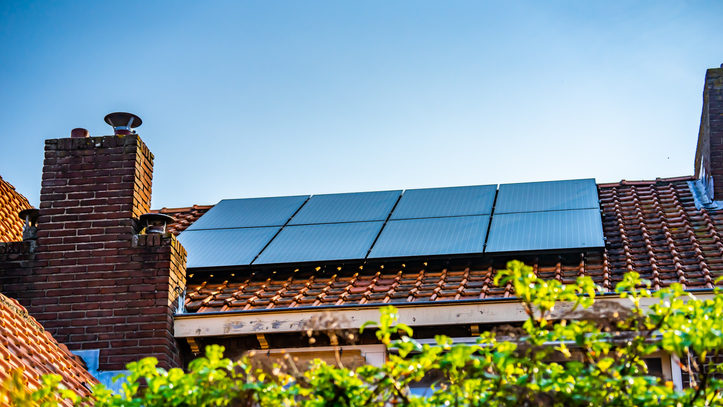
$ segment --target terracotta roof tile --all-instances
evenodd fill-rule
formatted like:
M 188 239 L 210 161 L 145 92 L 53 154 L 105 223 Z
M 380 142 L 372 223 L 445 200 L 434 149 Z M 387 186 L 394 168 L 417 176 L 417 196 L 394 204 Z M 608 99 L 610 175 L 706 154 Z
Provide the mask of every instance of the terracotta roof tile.
M 194 205 L 190 207 L 176 208 L 162 208 L 158 210 L 151 210 L 152 213 L 160 213 L 172 216 L 176 221 L 168 227 L 168 231 L 175 235 L 179 234 L 193 223 L 215 205 Z
M 23 221 L 18 217 L 18 213 L 23 209 L 27 209 L 32 207 L 26 198 L 15 190 L 13 186 L 0 177 L 0 242 L 22 241 Z
M 606 244 L 605 250 L 534 256 L 516 256 L 532 266 L 541 277 L 572 283 L 580 275 L 588 275 L 606 292 L 612 291 L 625 272 L 635 270 L 650 281 L 656 289 L 678 281 L 688 289 L 711 289 L 715 279 L 723 274 L 723 211 L 697 210 L 688 183 L 690 176 L 650 181 L 628 181 L 598 185 Z M 186 300 L 186 312 L 219 312 L 257 309 L 290 308 L 321 306 L 508 298 L 514 296 L 512 286 L 495 286 L 493 280 L 498 269 L 504 266 L 505 259 L 487 257 L 468 260 L 467 264 L 432 263 L 405 266 L 401 264 L 367 265 L 361 270 L 356 266 L 346 266 L 331 273 L 325 270 L 278 271 L 273 273 L 261 270 L 234 273 L 245 278 L 217 283 L 203 282 L 204 275 L 189 276 Z M 229 278 L 218 271 L 215 278 Z M 224 297 L 230 292 L 233 298 Z
M 26 382 L 34 389 L 40 385 L 40 376 L 47 374 L 57 374 L 61 376 L 63 385 L 81 395 L 90 395 L 90 385 L 97 383 L 96 379 L 86 370 L 80 359 L 69 351 L 66 346 L 57 342 L 33 317 L 29 316 L 28 311 L 15 300 L 0 294 L 0 383 L 8 378 L 11 371 L 18 368 L 23 369 Z

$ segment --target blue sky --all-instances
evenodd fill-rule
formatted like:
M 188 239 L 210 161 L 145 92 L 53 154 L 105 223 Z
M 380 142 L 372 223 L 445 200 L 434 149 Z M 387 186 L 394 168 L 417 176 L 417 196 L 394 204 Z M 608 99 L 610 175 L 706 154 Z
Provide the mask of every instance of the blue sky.
M 42 2 L 4 0 L 0 5 L 0 175 L 38 205 L 44 138 L 68 137 L 73 127 L 86 127 L 94 136 L 112 133 L 102 117 L 112 111 L 133 111 L 145 120 L 138 131 L 155 155 L 154 208 L 214 203 L 223 198 L 287 195 L 595 177 L 599 182 L 691 175 L 700 114 L 704 69 L 723 64 L 723 2 L 593 2 L 364 1 L 360 2 L 124 1 L 84 1 Z

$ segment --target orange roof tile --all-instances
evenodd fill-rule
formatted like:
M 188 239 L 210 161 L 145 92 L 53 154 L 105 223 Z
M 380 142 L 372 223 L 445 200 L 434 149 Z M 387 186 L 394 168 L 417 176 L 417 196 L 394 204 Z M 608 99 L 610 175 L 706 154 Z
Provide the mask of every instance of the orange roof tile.
M 31 208 L 31 205 L 25 197 L 16 191 L 14 187 L 0 177 L 0 242 L 18 241 L 22 241 L 23 221 L 17 216 L 21 210 Z
M 611 291 L 625 272 L 633 269 L 652 282 L 654 289 L 678 282 L 688 289 L 711 289 L 717 277 L 723 275 L 723 211 L 696 210 L 693 196 L 688 186 L 689 176 L 651 181 L 628 181 L 598 185 L 606 244 L 605 250 L 533 256 L 514 256 L 532 265 L 541 276 L 572 282 L 578 275 L 588 275 L 607 292 Z M 321 269 L 222 271 L 189 275 L 185 304 L 187 312 L 217 312 L 323 306 L 476 299 L 481 300 L 514 296 L 511 286 L 499 287 L 493 285 L 493 278 L 506 259 L 490 257 L 480 257 L 459 263 L 429 261 L 427 265 L 369 264 L 360 270 L 357 265 Z
M 0 294 L 0 383 L 9 377 L 10 371 L 23 368 L 25 380 L 32 389 L 40 386 L 40 376 L 47 374 L 57 374 L 61 376 L 63 385 L 81 395 L 89 395 L 91 385 L 98 382 L 85 368 L 79 358 L 71 353 L 65 345 L 59 343 L 15 300 Z
M 168 226 L 168 231 L 176 235 L 180 233 L 188 227 L 210 209 L 215 205 L 194 205 L 190 207 L 174 208 L 164 208 L 157 210 L 151 210 L 152 213 L 160 213 L 172 216 L 175 220 L 175 222 Z

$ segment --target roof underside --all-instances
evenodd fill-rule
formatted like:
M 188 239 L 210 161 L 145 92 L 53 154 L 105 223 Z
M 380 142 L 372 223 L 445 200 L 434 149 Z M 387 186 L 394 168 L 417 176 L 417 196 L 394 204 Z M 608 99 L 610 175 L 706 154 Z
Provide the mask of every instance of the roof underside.
M 311 307 L 329 305 L 353 305 L 472 299 L 496 299 L 514 296 L 511 286 L 497 287 L 492 283 L 496 272 L 508 259 L 517 258 L 533 266 L 540 276 L 570 282 L 580 275 L 589 275 L 605 291 L 611 291 L 625 272 L 634 270 L 651 281 L 655 289 L 680 281 L 687 289 L 712 288 L 714 279 L 723 274 L 723 213 L 696 209 L 688 183 L 690 177 L 663 180 L 627 182 L 597 185 L 603 216 L 603 230 L 606 241 L 603 250 L 564 251 L 535 255 L 477 256 L 450 259 L 430 258 L 404 264 L 398 259 L 362 263 L 328 264 L 295 268 L 263 267 L 227 268 L 189 274 L 186 301 L 186 312 L 194 313 Z M 190 223 L 199 209 L 193 208 L 190 215 L 178 210 L 183 222 Z

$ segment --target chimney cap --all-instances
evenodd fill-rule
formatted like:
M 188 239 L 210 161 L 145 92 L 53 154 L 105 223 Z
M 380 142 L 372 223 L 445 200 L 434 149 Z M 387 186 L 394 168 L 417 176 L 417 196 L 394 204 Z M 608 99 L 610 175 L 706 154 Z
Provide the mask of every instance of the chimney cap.
M 29 208 L 23 210 L 18 213 L 18 217 L 24 221 L 28 218 L 31 223 L 34 223 L 37 219 L 39 215 L 39 209 L 35 208 Z
M 134 114 L 125 112 L 114 112 L 105 116 L 104 121 L 108 124 L 112 126 L 117 134 L 130 134 L 134 128 L 139 127 L 142 123 L 141 118 Z
M 140 215 L 139 220 L 142 222 L 149 222 L 147 223 L 160 222 L 171 223 L 175 222 L 175 218 L 169 215 L 158 213 L 148 213 Z
M 172 216 L 164 214 L 158 213 L 147 213 L 139 216 L 139 221 L 146 234 L 157 233 L 165 233 L 168 225 L 173 223 L 175 220 Z

